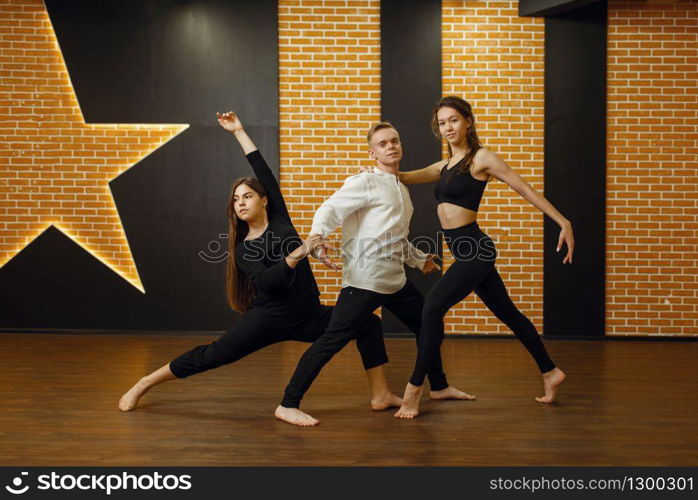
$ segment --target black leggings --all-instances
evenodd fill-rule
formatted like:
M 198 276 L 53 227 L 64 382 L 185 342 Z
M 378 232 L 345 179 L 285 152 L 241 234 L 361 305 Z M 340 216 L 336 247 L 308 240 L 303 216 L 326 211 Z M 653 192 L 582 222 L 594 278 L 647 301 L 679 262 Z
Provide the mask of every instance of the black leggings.
M 417 336 L 418 346 L 421 338 L 420 332 L 424 299 L 421 293 L 411 282 L 407 281 L 403 288 L 392 294 L 385 294 L 353 287 L 342 288 L 327 329 L 302 356 L 285 392 L 281 405 L 288 408 L 298 408 L 302 398 L 325 364 L 353 338 L 357 335 L 361 325 L 376 308 L 382 306 L 391 312 Z M 427 373 L 432 390 L 441 390 L 449 387 L 442 365 L 438 348 Z
M 419 338 L 417 359 L 410 383 L 416 386 L 422 385 L 428 369 L 439 354 L 441 344 L 444 337 L 444 327 L 443 318 L 450 308 L 466 298 L 473 290 L 498 319 L 508 326 L 533 357 L 542 373 L 552 370 L 556 366 L 549 357 L 538 333 L 531 321 L 518 310 L 511 300 L 499 274 L 494 266 L 497 252 L 492 240 L 474 222 L 456 229 L 444 230 L 444 234 L 448 247 L 456 260 L 431 290 L 425 300 L 422 328 L 422 334 Z
M 291 309 L 274 310 L 263 307 L 252 309 L 244 313 L 240 319 L 218 339 L 212 343 L 195 347 L 170 362 L 170 369 L 176 377 L 183 378 L 231 363 L 274 343 L 290 340 L 306 342 L 313 342 L 326 330 L 334 307 L 322 305 L 318 302 Z M 388 360 L 383 339 L 380 318 L 372 314 L 362 322 L 356 342 L 365 370 L 385 364 Z

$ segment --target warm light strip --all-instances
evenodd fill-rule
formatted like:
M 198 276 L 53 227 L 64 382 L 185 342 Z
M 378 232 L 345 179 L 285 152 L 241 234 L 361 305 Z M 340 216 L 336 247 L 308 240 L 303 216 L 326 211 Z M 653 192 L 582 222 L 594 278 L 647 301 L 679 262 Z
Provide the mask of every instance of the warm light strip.
M 110 187 L 110 182 L 128 170 L 188 128 L 190 124 L 92 124 L 86 122 L 78 99 L 59 43 L 44 3 L 43 21 L 46 21 L 53 31 L 53 40 L 63 68 L 64 84 L 72 90 L 72 98 L 70 99 L 80 112 L 82 123 L 91 130 L 100 129 L 110 130 L 161 131 L 163 127 L 169 128 L 166 132 L 173 133 L 172 137 L 163 140 L 155 147 L 149 146 L 149 150 L 144 154 L 137 151 L 128 151 L 129 156 L 140 156 L 139 160 L 134 163 L 119 165 L 113 165 L 113 170 L 119 171 L 116 175 L 105 183 L 105 189 L 108 194 L 113 206 L 110 215 L 116 215 L 122 235 L 122 242 L 129 251 L 137 279 L 132 279 L 119 270 L 118 266 L 96 248 L 72 231 L 63 223 L 58 220 L 50 220 L 39 230 L 29 234 L 22 245 L 8 252 L 10 256 L 5 262 L 0 263 L 0 268 L 13 258 L 35 239 L 46 230 L 46 226 L 54 226 L 140 291 L 145 293 L 140 277 L 120 215 Z M 59 91 L 58 96 L 63 95 Z

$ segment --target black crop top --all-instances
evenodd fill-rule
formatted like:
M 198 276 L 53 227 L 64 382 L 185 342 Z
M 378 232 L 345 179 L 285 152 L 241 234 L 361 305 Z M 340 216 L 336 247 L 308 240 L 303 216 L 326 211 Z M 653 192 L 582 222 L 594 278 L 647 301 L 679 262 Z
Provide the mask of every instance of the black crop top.
M 246 156 L 257 178 L 267 192 L 268 204 L 267 209 L 269 224 L 265 232 L 257 238 L 244 241 L 238 245 L 236 263 L 239 268 L 253 282 L 255 289 L 255 298 L 250 308 L 263 307 L 285 310 L 296 310 L 300 307 L 308 307 L 318 301 L 319 291 L 307 257 L 301 260 L 294 269 L 288 267 L 285 258 L 303 242 L 294 227 L 278 183 L 259 151 L 255 150 Z M 308 300 L 308 295 L 314 296 L 312 300 Z
M 477 212 L 486 186 L 488 181 L 485 181 L 474 178 L 469 171 L 463 171 L 459 165 L 465 160 L 462 159 L 450 168 L 442 167 L 440 174 L 440 179 L 434 189 L 434 194 L 439 203 L 449 203 L 469 209 Z

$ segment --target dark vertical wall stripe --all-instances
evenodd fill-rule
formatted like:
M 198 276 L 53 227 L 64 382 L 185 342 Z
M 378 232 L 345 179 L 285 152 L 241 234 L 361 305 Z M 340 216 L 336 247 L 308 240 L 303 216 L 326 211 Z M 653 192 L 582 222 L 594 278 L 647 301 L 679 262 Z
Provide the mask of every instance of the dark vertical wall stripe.
M 599 0 L 519 0 L 519 16 L 543 16 L 559 14 L 568 11 L 593 3 L 601 1 Z
M 265 0 L 45 0 L 80 106 L 88 123 L 189 123 L 190 128 L 109 183 L 146 291 L 145 296 L 57 230 L 51 228 L 0 269 L 0 328 L 108 328 L 221 330 L 228 327 L 235 316 L 225 303 L 224 288 L 226 239 L 219 236 L 227 233 L 226 205 L 232 180 L 252 173 L 236 141 L 216 124 L 215 111 L 236 110 L 271 166 L 278 171 L 278 40 L 277 1 Z
M 382 119 L 395 125 L 403 143 L 404 153 L 401 170 L 411 170 L 421 168 L 439 159 L 441 147 L 430 131 L 431 106 L 441 97 L 441 0 L 381 0 L 381 99 Z M 421 250 L 436 252 L 436 244 L 427 245 L 427 240 L 435 241 L 439 228 L 435 202 L 432 193 L 433 185 L 409 187 L 415 209 L 412 221 L 410 238 Z M 435 274 L 424 276 L 419 270 L 407 269 L 408 278 L 425 294 L 440 276 Z M 389 332 L 408 332 L 406 328 L 384 309 L 384 331 Z
M 607 2 L 599 2 L 573 11 L 545 18 L 545 196 L 572 222 L 576 241 L 573 265 L 562 265 L 563 251 L 555 252 L 560 228 L 546 216 L 545 225 L 544 286 L 544 334 L 604 336 L 605 292 L 605 226 L 606 64 Z

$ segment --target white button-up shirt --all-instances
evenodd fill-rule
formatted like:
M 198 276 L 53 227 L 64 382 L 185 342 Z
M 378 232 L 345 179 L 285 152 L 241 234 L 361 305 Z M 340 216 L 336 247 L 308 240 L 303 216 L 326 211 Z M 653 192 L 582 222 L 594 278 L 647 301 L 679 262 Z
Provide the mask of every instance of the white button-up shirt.
M 343 186 L 322 204 L 314 216 L 311 232 L 326 237 L 341 225 L 343 233 L 342 253 L 343 271 L 342 287 L 350 286 L 386 294 L 396 293 L 407 283 L 403 264 L 421 269 L 425 262 L 427 255 L 412 245 L 407 239 L 413 208 L 408 190 L 396 176 L 375 167 L 374 173 L 365 172 L 347 178 Z

